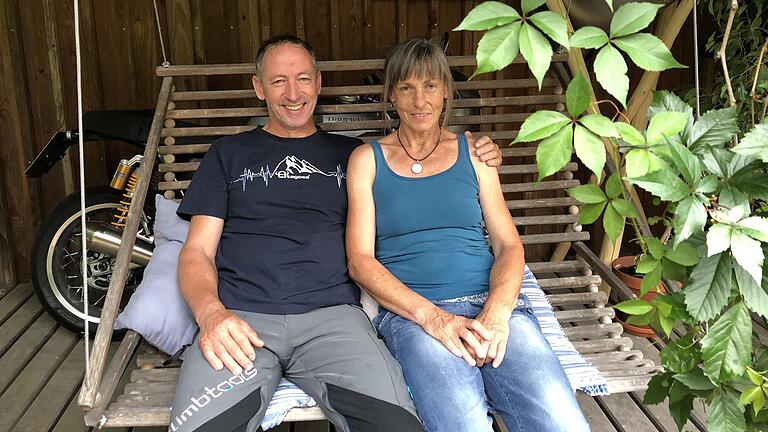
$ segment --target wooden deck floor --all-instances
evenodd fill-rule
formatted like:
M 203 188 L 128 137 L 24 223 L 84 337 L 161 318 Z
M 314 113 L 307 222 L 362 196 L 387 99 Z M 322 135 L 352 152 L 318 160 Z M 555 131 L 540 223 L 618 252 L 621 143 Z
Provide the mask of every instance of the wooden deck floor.
M 41 432 L 45 431 L 64 432 L 86 431 L 76 399 L 84 373 L 84 346 L 82 338 L 57 324 L 42 308 L 30 285 L 22 284 L 12 289 L 0 290 L 0 408 L 0 431 Z M 578 398 L 594 432 L 627 431 L 631 432 L 654 431 L 674 432 L 678 430 L 664 405 L 643 406 L 642 394 L 632 393 L 593 398 L 580 394 Z M 292 431 L 286 424 L 274 430 L 280 432 L 317 432 L 327 430 L 321 422 L 296 424 Z M 694 418 L 683 430 L 690 432 L 704 431 L 705 415 L 701 409 L 696 409 Z M 645 339 L 635 339 L 635 346 L 658 363 L 658 349 Z M 134 428 L 133 432 L 159 432 L 164 428 Z M 120 429 L 127 432 L 131 429 Z

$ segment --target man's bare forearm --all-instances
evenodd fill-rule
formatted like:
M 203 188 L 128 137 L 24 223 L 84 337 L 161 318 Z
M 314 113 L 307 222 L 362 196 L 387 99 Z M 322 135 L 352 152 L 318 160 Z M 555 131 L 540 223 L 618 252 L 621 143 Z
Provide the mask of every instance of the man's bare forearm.
M 215 263 L 204 252 L 185 245 L 182 249 L 179 258 L 178 280 L 181 294 L 194 314 L 196 321 L 200 324 L 210 312 L 225 309 L 218 296 L 218 278 Z

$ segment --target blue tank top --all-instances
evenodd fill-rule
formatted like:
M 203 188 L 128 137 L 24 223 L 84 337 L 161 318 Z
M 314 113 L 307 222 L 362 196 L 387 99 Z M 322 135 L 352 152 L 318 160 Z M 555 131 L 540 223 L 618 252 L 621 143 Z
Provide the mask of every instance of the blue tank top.
M 432 176 L 413 178 L 400 176 L 389 168 L 378 141 L 370 143 L 375 155 L 376 171 L 373 187 L 376 216 L 376 235 L 375 254 L 377 259 L 396 277 L 410 288 L 430 300 L 441 300 L 476 294 L 488 290 L 490 272 L 494 259 L 485 240 L 479 197 L 479 187 L 465 137 L 459 134 L 457 161 L 448 169 Z

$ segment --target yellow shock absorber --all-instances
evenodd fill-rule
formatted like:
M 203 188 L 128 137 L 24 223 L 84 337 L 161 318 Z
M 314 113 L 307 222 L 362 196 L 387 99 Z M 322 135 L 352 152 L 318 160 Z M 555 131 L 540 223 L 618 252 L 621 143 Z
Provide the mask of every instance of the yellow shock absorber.
M 124 189 L 122 197 L 120 201 L 120 206 L 116 208 L 113 217 L 111 224 L 118 229 L 122 229 L 124 228 L 127 217 L 132 201 L 136 185 L 138 181 L 138 173 L 134 170 L 131 174 Z

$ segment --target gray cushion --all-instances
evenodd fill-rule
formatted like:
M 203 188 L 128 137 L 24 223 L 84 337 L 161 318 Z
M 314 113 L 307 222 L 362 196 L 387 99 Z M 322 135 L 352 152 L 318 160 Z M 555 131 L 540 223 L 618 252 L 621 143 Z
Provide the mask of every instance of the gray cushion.
M 175 241 L 184 243 L 186 239 L 190 223 L 182 219 L 177 216 L 176 211 L 179 205 L 176 201 L 165 199 L 162 195 L 157 194 L 155 198 L 156 216 L 154 228 L 155 244 L 158 246 L 168 241 Z
M 115 329 L 129 328 L 135 331 L 160 350 L 168 354 L 173 354 L 186 344 L 191 342 L 197 329 L 197 325 L 193 315 L 180 294 L 177 281 L 178 257 L 188 230 L 188 223 L 176 215 L 177 203 L 158 195 L 156 201 L 155 241 L 156 245 L 151 259 L 144 272 L 143 279 L 123 311 L 117 317 Z

